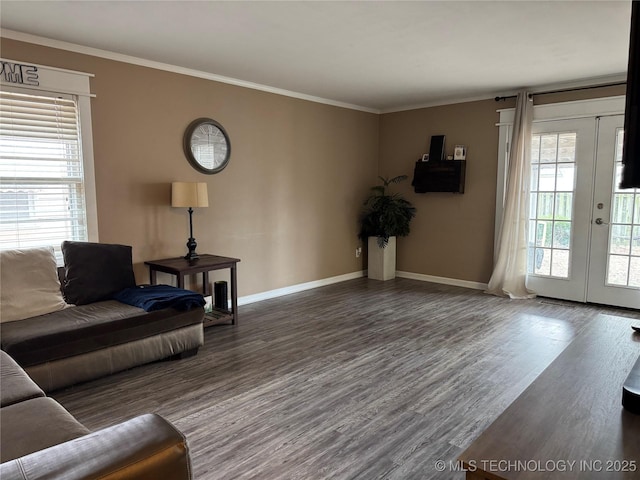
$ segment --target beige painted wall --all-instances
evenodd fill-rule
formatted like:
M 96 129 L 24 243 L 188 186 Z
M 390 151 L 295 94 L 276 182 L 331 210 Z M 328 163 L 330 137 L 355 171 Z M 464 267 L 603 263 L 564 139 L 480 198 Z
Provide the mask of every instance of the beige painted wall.
M 187 210 L 170 208 L 170 183 L 174 181 L 203 181 L 208 183 L 210 207 L 194 212 L 194 234 L 200 251 L 239 258 L 239 295 L 247 295 L 362 270 L 362 259 L 356 259 L 358 211 L 377 173 L 379 116 L 349 110 L 85 55 L 4 39 L 0 43 L 2 57 L 28 62 L 94 73 L 90 88 L 98 96 L 91 101 L 100 242 L 132 244 L 137 281 L 149 281 L 143 261 L 185 254 L 188 231 Z M 223 125 L 231 138 L 232 152 L 230 163 L 221 173 L 211 176 L 198 173 L 189 165 L 182 151 L 182 136 L 187 125 L 197 117 L 212 117 Z
M 398 239 L 397 269 L 414 273 L 487 283 L 492 269 L 495 207 L 498 135 L 496 105 L 494 99 L 385 114 L 381 116 L 380 137 L 380 171 L 382 175 L 407 174 L 411 178 L 397 189 L 416 206 L 417 212 L 409 236 Z M 416 160 L 429 150 L 431 135 L 445 135 L 446 154 L 453 154 L 453 145 L 460 144 L 467 146 L 467 168 L 464 194 L 442 193 L 415 194 L 410 184 Z

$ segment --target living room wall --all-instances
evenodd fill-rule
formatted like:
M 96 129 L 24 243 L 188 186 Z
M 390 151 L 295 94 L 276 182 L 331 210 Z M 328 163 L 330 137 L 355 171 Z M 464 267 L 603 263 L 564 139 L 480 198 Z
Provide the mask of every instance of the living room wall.
M 194 212 L 194 227 L 199 251 L 239 257 L 239 295 L 249 295 L 363 270 L 363 258 L 355 259 L 358 212 L 370 186 L 378 184 L 377 175 L 413 174 L 414 162 L 428 151 L 431 135 L 446 134 L 447 154 L 459 143 L 467 146 L 467 176 L 464 195 L 440 193 L 415 194 L 409 181 L 396 187 L 418 208 L 409 237 L 398 239 L 398 270 L 415 274 L 481 283 L 489 281 L 493 263 L 498 138 L 497 109 L 514 107 L 514 100 L 498 103 L 490 99 L 377 115 L 335 107 L 111 60 L 1 38 L 0 48 L 5 58 L 94 73 L 91 90 L 98 96 L 92 101 L 92 114 L 100 241 L 133 245 L 137 281 L 147 282 L 146 260 L 182 255 L 188 232 L 187 212 L 169 207 L 171 181 L 207 181 L 211 207 Z M 218 175 L 205 176 L 190 168 L 181 149 L 182 134 L 190 121 L 201 116 L 212 117 L 223 124 L 231 136 L 232 156 L 229 166 Z M 550 103 L 624 94 L 624 86 L 536 97 L 536 104 Z
M 137 282 L 149 282 L 144 261 L 185 254 L 188 231 L 188 211 L 170 207 L 170 183 L 174 180 L 207 182 L 210 207 L 194 211 L 194 234 L 200 252 L 241 258 L 238 268 L 239 296 L 244 296 L 326 278 L 359 272 L 363 270 L 362 258 L 356 259 L 358 212 L 377 173 L 379 116 L 136 65 L 2 38 L 0 45 L 3 58 L 92 73 L 91 87 L 96 96 L 92 101 L 92 114 L 99 235 L 102 242 L 132 245 Z M 229 133 L 232 149 L 231 161 L 223 172 L 211 176 L 198 173 L 189 165 L 182 151 L 182 137 L 187 124 L 199 117 L 211 117 L 221 123 Z
M 474 282 L 487 282 L 492 271 L 494 231 L 498 137 L 496 103 L 492 99 L 384 114 L 381 116 L 380 137 L 380 174 L 393 176 L 401 174 L 409 174 L 410 180 L 397 188 L 418 209 L 409 236 L 398 239 L 397 269 L 406 272 Z M 453 154 L 454 145 L 461 144 L 467 147 L 466 181 L 464 194 L 436 193 L 415 194 L 410 184 L 415 163 L 423 154 L 429 152 L 431 135 L 445 135 L 445 149 L 447 154 Z
M 391 176 L 406 174 L 412 178 L 415 161 L 429 151 L 430 137 L 434 135 L 446 135 L 446 153 L 452 155 L 455 144 L 467 146 L 465 194 L 439 193 L 415 194 L 409 182 L 399 185 L 398 190 L 418 208 L 408 237 L 398 239 L 397 269 L 414 274 L 466 281 L 483 284 L 489 281 L 493 267 L 498 139 L 498 109 L 514 108 L 516 102 L 511 99 L 498 103 L 492 99 L 384 114 L 380 117 L 380 173 Z M 535 96 L 535 105 L 573 101 L 626 94 L 624 85 L 595 89 Z

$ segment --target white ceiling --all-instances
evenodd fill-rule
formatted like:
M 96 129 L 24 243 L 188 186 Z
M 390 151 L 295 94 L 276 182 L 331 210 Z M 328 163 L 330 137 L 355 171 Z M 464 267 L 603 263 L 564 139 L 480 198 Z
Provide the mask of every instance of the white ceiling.
M 624 78 L 627 66 L 631 1 L 374 1 L 293 1 L 287 2 L 255 1 L 24 1 L 0 0 L 0 23 L 3 35 L 18 39 L 19 32 L 153 61 L 378 111 L 390 111 L 402 108 L 510 93 L 522 87 L 536 87 Z

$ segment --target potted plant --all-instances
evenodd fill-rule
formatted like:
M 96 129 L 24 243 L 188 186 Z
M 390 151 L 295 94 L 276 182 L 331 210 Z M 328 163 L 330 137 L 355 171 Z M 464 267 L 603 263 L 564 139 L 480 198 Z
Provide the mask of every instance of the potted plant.
M 379 177 L 382 184 L 370 188 L 373 192 L 364 203 L 365 207 L 360 219 L 360 227 L 359 238 L 363 241 L 368 238 L 368 277 L 385 281 L 395 277 L 395 267 L 396 249 L 395 236 L 407 236 L 410 231 L 410 221 L 415 215 L 416 211 L 415 207 L 398 193 L 388 194 L 387 189 L 390 184 L 396 184 L 407 179 L 406 174 L 391 178 Z

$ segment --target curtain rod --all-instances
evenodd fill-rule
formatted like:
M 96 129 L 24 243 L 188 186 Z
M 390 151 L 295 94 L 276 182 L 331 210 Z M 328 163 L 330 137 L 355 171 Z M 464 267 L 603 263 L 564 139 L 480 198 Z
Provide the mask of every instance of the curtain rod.
M 571 88 L 555 90 L 529 93 L 529 98 L 539 95 L 545 95 L 549 94 L 569 92 L 576 91 L 593 89 L 598 88 L 603 88 L 615 86 L 626 85 L 626 81 L 621 81 L 623 82 L 619 82 L 604 84 Z M 496 102 L 513 98 L 517 98 L 517 95 L 512 95 L 510 96 L 498 96 L 494 98 Z

